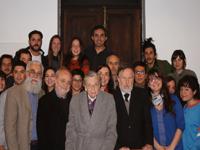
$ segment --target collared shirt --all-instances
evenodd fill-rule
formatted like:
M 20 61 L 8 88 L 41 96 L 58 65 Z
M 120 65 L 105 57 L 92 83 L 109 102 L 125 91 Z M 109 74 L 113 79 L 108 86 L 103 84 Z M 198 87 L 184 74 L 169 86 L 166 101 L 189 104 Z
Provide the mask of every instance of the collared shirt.
M 96 100 L 96 96 L 95 98 L 91 98 L 88 94 L 88 109 L 91 117 L 93 112 L 95 106 Z
M 126 94 L 129 94 L 128 100 L 130 103 L 131 93 L 131 92 L 129 92 Z M 123 98 L 125 101 L 125 96 L 124 96 L 126 93 L 125 92 L 121 91 Z
M 33 93 L 28 92 L 28 95 L 31 106 L 32 114 L 32 139 L 30 140 L 37 140 L 37 137 L 36 124 L 37 111 L 38 105 L 38 95 Z
M 122 91 L 121 91 L 124 101 L 128 115 L 129 113 L 129 108 L 130 104 L 131 92 L 127 93 L 128 95 L 129 93 L 129 96 L 127 100 L 129 101 L 126 101 L 125 99 L 125 95 L 126 93 Z
M 41 55 L 43 54 L 37 55 L 39 56 L 35 56 L 31 53 L 30 49 L 29 52 L 30 52 L 32 56 L 32 60 L 35 60 L 40 62 L 41 63 L 42 63 L 42 59 Z

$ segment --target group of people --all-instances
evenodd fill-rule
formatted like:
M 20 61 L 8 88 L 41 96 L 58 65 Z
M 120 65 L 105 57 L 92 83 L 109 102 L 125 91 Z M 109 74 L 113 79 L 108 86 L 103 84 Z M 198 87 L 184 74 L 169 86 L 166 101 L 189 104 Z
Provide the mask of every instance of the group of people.
M 72 38 L 69 48 L 65 56 L 62 49 L 62 41 L 59 35 L 54 35 L 50 40 L 48 54 L 44 57 L 44 52 L 41 48 L 43 35 L 40 31 L 34 30 L 29 33 L 29 47 L 18 50 L 13 59 L 12 55 L 5 54 L 1 56 L 0 61 L 0 150 L 131 150 L 135 149 L 150 150 L 200 150 L 200 92 L 198 80 L 196 75 L 193 70 L 186 69 L 186 58 L 183 50 L 175 50 L 172 55 L 171 60 L 171 66 L 167 61 L 157 59 L 157 51 L 155 46 L 150 38 L 144 41 L 142 46 L 144 57 L 144 61 L 138 61 L 133 63 L 133 65 L 125 65 L 120 61 L 120 57 L 106 46 L 107 32 L 105 28 L 101 25 L 97 25 L 92 30 L 91 35 L 92 45 L 85 49 L 80 38 L 76 37 Z

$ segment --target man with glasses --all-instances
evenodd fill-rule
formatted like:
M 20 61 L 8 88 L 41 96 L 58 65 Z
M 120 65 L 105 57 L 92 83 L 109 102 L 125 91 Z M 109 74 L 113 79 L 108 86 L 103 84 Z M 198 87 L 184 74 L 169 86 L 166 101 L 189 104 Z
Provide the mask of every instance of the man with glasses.
M 44 92 L 41 90 L 42 78 L 43 68 L 42 64 L 38 61 L 31 61 L 27 64 L 26 71 L 26 78 L 25 80 L 22 84 L 14 86 L 13 88 L 8 91 L 5 106 L 5 134 L 7 145 L 9 150 L 38 150 L 37 141 L 36 123 L 36 119 L 38 103 L 38 99 L 42 96 Z
M 72 78 L 72 76 L 70 72 L 65 68 L 60 68 L 56 73 L 55 85 L 55 89 L 49 93 L 43 96 L 39 101 L 37 116 L 37 124 L 38 138 L 39 150 L 65 150 L 65 136 L 66 124 L 68 121 L 69 108 L 69 104 L 71 99 L 71 93 L 69 92 L 71 84 Z
M 135 75 L 134 78 L 135 83 L 134 84 L 135 87 L 145 88 L 146 84 L 146 74 L 145 63 L 141 62 L 142 61 L 138 61 L 134 63 L 133 67 L 134 75 Z

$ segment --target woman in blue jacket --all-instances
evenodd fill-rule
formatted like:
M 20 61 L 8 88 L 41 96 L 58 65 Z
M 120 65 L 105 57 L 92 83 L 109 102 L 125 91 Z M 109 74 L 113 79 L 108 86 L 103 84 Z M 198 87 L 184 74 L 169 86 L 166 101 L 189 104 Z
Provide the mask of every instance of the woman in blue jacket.
M 184 129 L 184 119 L 182 107 L 178 98 L 175 96 L 169 94 L 167 88 L 161 75 L 157 71 L 153 70 L 149 72 L 148 79 L 148 85 L 150 93 L 150 99 L 152 103 L 151 112 L 153 128 L 154 138 L 154 145 L 155 149 L 160 150 L 183 150 L 182 140 L 181 139 L 182 133 Z

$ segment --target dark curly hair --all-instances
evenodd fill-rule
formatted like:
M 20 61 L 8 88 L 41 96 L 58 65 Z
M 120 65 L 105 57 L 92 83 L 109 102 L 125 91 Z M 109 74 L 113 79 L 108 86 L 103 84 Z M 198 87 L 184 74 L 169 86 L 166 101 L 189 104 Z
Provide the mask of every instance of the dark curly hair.
M 147 79 L 147 83 L 149 83 L 150 77 L 151 76 L 156 76 L 156 77 L 161 79 L 162 81 L 162 86 L 160 92 L 161 95 L 163 95 L 164 102 L 164 106 L 167 111 L 167 112 L 171 112 L 171 113 L 175 114 L 174 109 L 173 111 L 173 107 L 174 103 L 170 97 L 170 95 L 167 88 L 166 83 L 163 76 L 156 70 L 153 69 L 149 71 Z M 151 92 L 152 91 L 148 86 L 149 96 L 150 94 L 149 100 L 152 101 Z

